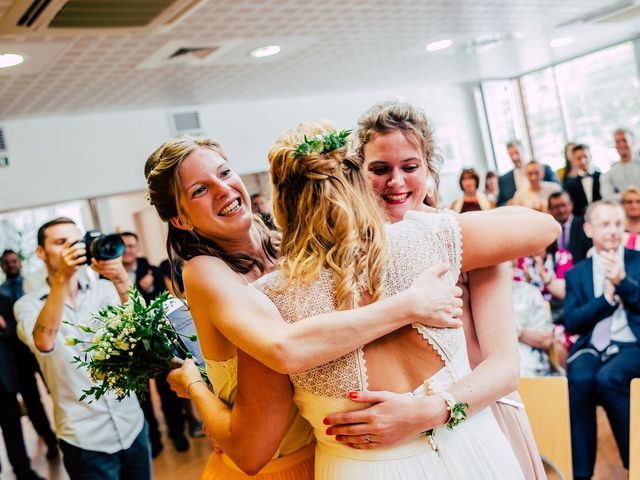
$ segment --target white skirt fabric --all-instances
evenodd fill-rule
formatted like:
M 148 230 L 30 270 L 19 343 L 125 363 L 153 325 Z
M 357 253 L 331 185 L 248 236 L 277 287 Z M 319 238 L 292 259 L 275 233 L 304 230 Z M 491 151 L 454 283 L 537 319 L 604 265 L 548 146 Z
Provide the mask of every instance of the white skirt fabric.
M 432 443 L 425 435 L 391 447 L 367 450 L 352 449 L 336 442 L 327 441 L 327 437 L 320 436 L 316 451 L 315 480 L 513 480 L 524 479 L 523 473 L 514 453 L 491 411 L 487 408 L 469 418 L 453 430 L 442 427 L 435 430 Z M 430 380 L 444 380 L 444 384 L 449 383 L 444 368 Z M 424 395 L 424 387 L 420 386 L 413 395 Z M 437 445 L 437 452 L 432 444 Z

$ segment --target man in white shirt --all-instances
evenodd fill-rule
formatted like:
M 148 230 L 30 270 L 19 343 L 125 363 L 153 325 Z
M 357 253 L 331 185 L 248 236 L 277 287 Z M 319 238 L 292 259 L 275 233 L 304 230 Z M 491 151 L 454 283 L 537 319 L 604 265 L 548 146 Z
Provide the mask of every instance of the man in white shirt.
M 601 181 L 601 194 L 603 199 L 620 201 L 621 195 L 631 185 L 640 186 L 640 160 L 634 159 L 634 138 L 633 134 L 630 130 L 623 128 L 619 128 L 614 133 L 615 147 L 620 157 L 620 161 L 615 163 L 607 173 L 603 174 Z
M 91 334 L 84 333 L 76 326 L 91 322 L 91 315 L 104 307 L 125 301 L 130 281 L 120 259 L 99 261 L 92 259 L 92 268 L 109 280 L 90 278 L 81 267 L 86 261 L 86 246 L 80 241 L 81 235 L 73 220 L 61 217 L 46 223 L 38 230 L 37 254 L 45 263 L 48 275 L 47 282 L 38 289 L 22 297 L 14 307 L 20 339 L 34 352 L 52 396 L 57 437 L 64 455 L 64 464 L 71 479 L 118 480 L 124 478 L 134 480 L 147 480 L 151 478 L 150 455 L 148 437 L 142 412 L 136 396 L 126 397 L 120 402 L 112 393 L 91 402 L 78 400 L 85 390 L 93 385 L 87 371 L 71 363 L 75 356 L 81 356 L 81 345 L 65 346 L 65 338 L 71 336 L 90 341 Z
M 598 201 L 589 206 L 585 215 L 585 233 L 593 240 L 594 255 L 580 262 L 566 273 L 566 294 L 563 319 L 568 333 L 581 335 L 570 350 L 567 365 L 569 388 L 574 478 L 579 479 L 592 478 L 596 449 L 596 406 L 601 404 L 607 413 L 624 466 L 628 469 L 629 451 L 629 435 L 630 383 L 633 378 L 640 376 L 640 269 L 640 252 L 623 248 L 624 212 L 617 203 L 610 201 Z

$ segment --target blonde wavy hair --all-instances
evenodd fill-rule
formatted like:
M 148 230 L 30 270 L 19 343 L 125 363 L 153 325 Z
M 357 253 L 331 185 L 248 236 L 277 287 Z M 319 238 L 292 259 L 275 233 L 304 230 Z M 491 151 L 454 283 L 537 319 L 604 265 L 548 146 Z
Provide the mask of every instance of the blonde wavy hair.
M 306 284 L 318 278 L 324 268 L 331 272 L 336 283 L 336 303 L 338 309 L 351 309 L 357 304 L 361 291 L 368 293 L 374 302 L 383 296 L 383 278 L 387 260 L 386 235 L 383 218 L 371 189 L 365 180 L 360 162 L 348 152 L 348 146 L 324 153 L 312 152 L 306 155 L 294 155 L 295 150 L 305 139 L 323 135 L 336 130 L 328 121 L 302 124 L 279 137 L 269 151 L 270 175 L 273 187 L 273 210 L 275 222 L 282 231 L 281 255 L 280 262 L 283 274 L 287 279 L 286 288 L 292 283 Z

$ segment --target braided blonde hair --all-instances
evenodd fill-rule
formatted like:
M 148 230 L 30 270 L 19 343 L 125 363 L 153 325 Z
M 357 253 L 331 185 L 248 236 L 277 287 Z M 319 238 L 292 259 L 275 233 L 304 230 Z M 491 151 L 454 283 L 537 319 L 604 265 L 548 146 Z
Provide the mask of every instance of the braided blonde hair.
M 304 155 L 295 154 L 296 149 L 305 139 L 323 135 L 336 130 L 329 122 L 304 123 L 280 136 L 269 151 L 270 173 L 273 186 L 273 210 L 276 223 L 282 230 L 281 257 L 281 268 L 289 286 L 292 282 L 304 284 L 317 279 L 324 267 L 332 273 L 336 283 L 336 301 L 338 309 L 351 309 L 357 303 L 361 289 L 367 292 L 374 301 L 382 297 L 384 269 L 387 260 L 386 235 L 383 219 L 374 195 L 364 177 L 360 162 L 347 152 L 347 146 L 327 152 L 310 152 Z

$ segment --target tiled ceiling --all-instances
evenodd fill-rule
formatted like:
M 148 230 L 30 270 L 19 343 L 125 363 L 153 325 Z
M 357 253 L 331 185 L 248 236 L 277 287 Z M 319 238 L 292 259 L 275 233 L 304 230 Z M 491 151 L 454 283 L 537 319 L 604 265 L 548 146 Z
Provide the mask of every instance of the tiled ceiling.
M 207 0 L 170 28 L 158 28 L 136 33 L 57 35 L 46 30 L 28 34 L 0 34 L 0 49 L 31 51 L 36 58 L 45 46 L 55 44 L 56 55 L 49 53 L 41 68 L 29 72 L 27 65 L 0 71 L 0 119 L 31 116 L 204 104 L 213 102 L 302 96 L 444 82 L 453 83 L 515 75 L 552 62 L 635 36 L 640 30 L 636 19 L 614 24 L 591 23 L 556 27 L 610 5 L 632 2 L 593 0 Z M 154 68 L 140 68 L 171 42 L 188 47 L 218 46 L 220 50 L 214 61 L 198 66 L 166 63 Z M 502 45 L 483 53 L 469 53 L 467 44 L 475 37 L 497 34 L 504 38 Z M 258 46 L 276 42 L 283 45 L 283 53 L 268 59 L 249 59 L 248 50 Z M 451 37 L 455 45 L 446 51 L 427 53 L 424 48 L 426 42 Z M 549 48 L 549 39 L 566 34 L 576 34 L 577 42 L 556 51 Z M 0 0 L 0 20 L 15 2 Z

